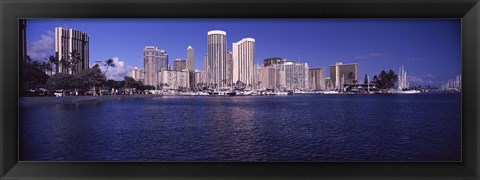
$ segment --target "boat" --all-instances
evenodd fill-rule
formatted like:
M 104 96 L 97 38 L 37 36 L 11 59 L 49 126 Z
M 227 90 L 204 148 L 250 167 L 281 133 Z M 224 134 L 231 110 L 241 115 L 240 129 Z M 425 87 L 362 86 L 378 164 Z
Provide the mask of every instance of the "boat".
M 339 92 L 337 91 L 323 91 L 322 94 L 339 94 Z
M 396 85 L 398 86 L 397 89 L 392 91 L 395 94 L 416 94 L 422 92 L 418 90 L 409 89 L 409 83 L 407 80 L 407 73 L 405 69 L 403 67 L 403 65 L 402 65 L 399 70 L 398 84 Z
M 236 92 L 234 91 L 212 91 L 207 93 L 210 95 L 223 96 L 235 96 L 236 94 Z
M 414 94 L 419 93 L 422 91 L 416 90 L 400 90 L 402 91 L 398 90 L 396 91 L 394 91 L 394 93 L 399 94 Z

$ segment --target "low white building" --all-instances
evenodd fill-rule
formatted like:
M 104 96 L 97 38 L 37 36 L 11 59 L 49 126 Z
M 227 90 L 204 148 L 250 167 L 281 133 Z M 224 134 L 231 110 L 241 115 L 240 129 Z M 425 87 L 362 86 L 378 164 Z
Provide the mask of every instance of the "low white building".
M 159 79 L 161 79 L 160 85 L 162 85 L 163 89 L 168 89 L 170 90 L 184 88 L 190 88 L 189 78 L 189 74 L 188 70 L 183 70 L 185 71 L 161 71 L 159 74 Z
M 130 69 L 130 76 L 135 80 L 144 82 L 144 79 L 145 73 L 143 69 L 140 69 L 136 67 L 132 68 L 134 69 Z

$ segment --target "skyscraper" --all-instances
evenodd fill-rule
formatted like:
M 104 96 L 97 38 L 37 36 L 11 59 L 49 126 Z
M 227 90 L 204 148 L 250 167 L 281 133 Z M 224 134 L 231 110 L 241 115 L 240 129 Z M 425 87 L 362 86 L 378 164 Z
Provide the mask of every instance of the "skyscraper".
M 251 38 L 244 38 L 239 41 L 234 43 L 232 48 L 233 52 L 233 81 L 235 82 L 240 81 L 246 84 L 254 84 L 254 68 L 255 46 L 255 39 Z
M 55 50 L 58 60 L 63 60 L 68 63 L 60 63 L 56 68 L 56 73 L 61 73 L 76 74 L 81 71 L 89 68 L 89 38 L 88 34 L 77 30 L 68 28 L 56 27 L 55 30 Z
M 226 41 L 227 43 L 226 36 L 226 32 L 219 30 L 213 30 L 208 32 L 208 57 L 207 61 L 208 66 L 207 75 L 208 84 L 215 86 L 217 88 L 226 87 L 227 83 L 226 68 L 226 56 L 227 52 Z
M 194 72 L 194 50 L 190 45 L 187 49 L 187 68 L 190 72 Z
M 169 68 L 168 69 L 169 58 L 167 53 L 166 50 L 160 50 L 158 53 L 158 58 L 156 60 L 156 71 L 159 72 L 164 70 L 168 70 Z
M 156 66 L 156 59 L 158 56 L 159 48 L 155 46 L 146 46 L 144 49 L 144 65 L 145 77 L 144 75 L 145 81 L 145 85 L 151 85 L 156 86 L 156 79 L 157 75 Z
M 173 71 L 183 71 L 181 70 L 187 69 L 187 60 L 177 59 L 173 61 Z

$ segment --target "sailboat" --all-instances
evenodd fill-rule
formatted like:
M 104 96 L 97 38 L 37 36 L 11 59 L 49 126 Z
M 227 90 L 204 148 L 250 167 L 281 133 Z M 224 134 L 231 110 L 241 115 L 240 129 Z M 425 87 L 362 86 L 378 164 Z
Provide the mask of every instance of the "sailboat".
M 397 89 L 393 91 L 393 93 L 402 94 L 413 94 L 420 93 L 420 91 L 418 90 L 410 90 L 409 88 L 409 84 L 407 78 L 407 72 L 404 70 L 403 65 L 402 65 L 399 70 L 398 85 Z

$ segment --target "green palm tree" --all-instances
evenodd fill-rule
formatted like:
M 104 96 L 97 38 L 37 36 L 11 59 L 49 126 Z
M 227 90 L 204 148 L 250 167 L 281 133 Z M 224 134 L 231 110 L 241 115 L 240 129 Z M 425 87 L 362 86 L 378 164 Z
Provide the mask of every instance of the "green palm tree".
M 104 73 L 104 75 L 105 75 L 109 68 L 110 67 L 115 67 L 114 61 L 111 59 L 109 59 L 104 62 L 107 63 L 103 66 L 107 66 L 107 68 Z

